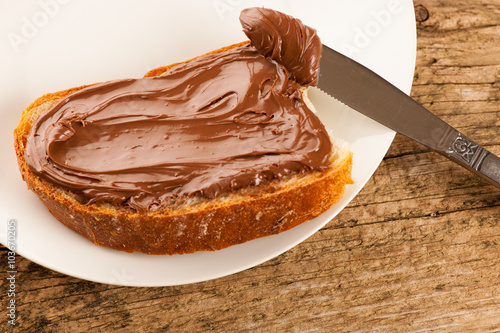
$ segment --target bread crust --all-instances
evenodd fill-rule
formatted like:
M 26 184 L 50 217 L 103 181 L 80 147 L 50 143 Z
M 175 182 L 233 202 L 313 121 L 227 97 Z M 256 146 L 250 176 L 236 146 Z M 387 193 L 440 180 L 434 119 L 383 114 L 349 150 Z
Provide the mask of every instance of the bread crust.
M 346 185 L 351 183 L 352 152 L 345 150 L 332 161 L 330 168 L 323 172 L 315 171 L 249 189 L 244 189 L 213 199 L 183 204 L 178 207 L 142 213 L 123 207 L 116 207 L 109 204 L 83 204 L 79 202 L 78 196 L 38 177 L 28 167 L 24 157 L 27 137 L 35 120 L 62 99 L 71 94 L 91 85 L 87 85 L 44 95 L 33 102 L 24 110 L 19 124 L 14 132 L 16 153 L 20 171 L 25 182 L 57 219 L 65 225 L 97 245 L 127 252 L 141 252 L 147 254 L 184 254 L 199 251 L 210 251 L 217 250 L 258 238 L 275 234 L 288 230 L 321 214 L 327 210 L 343 196 Z M 177 64 L 155 68 L 148 72 L 145 77 L 161 75 Z M 213 51 L 208 54 L 218 53 L 248 43 L 243 42 Z

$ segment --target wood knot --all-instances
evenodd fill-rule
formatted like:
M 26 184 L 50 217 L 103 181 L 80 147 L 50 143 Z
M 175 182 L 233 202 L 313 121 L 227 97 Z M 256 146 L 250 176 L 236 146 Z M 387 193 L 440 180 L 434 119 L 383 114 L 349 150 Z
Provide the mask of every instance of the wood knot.
M 422 22 L 426 21 L 429 17 L 429 13 L 427 9 L 422 5 L 418 5 L 416 6 L 415 7 L 415 13 L 416 21 L 418 22 Z

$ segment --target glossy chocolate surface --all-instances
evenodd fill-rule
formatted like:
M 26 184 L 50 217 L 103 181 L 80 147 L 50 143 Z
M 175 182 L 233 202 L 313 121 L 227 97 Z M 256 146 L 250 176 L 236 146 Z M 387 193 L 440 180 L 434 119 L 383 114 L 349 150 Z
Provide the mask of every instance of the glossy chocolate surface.
M 323 170 L 328 167 L 331 144 L 323 125 L 305 104 L 300 88 L 301 84 L 293 78 L 285 65 L 261 54 L 253 44 L 246 44 L 221 53 L 207 55 L 174 67 L 162 76 L 150 78 L 121 80 L 102 83 L 81 90 L 65 98 L 37 120 L 29 134 L 26 155 L 27 164 L 34 173 L 65 188 L 84 195 L 88 202 L 105 202 L 128 206 L 140 211 L 154 210 L 168 206 L 172 199 L 197 195 L 209 198 L 247 186 L 310 170 Z M 303 66 L 309 66 L 309 59 L 303 59 Z

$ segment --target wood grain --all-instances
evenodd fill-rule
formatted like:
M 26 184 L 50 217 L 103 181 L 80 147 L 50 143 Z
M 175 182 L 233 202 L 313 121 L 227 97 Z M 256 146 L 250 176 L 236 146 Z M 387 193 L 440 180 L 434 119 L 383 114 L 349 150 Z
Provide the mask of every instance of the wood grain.
M 500 332 L 500 191 L 451 162 L 420 145 L 398 135 L 376 173 L 356 198 L 328 225 L 303 243 L 275 259 L 243 272 L 215 280 L 190 285 L 158 288 L 131 288 L 93 283 L 57 273 L 18 256 L 18 330 L 25 332 L 90 332 L 117 329 L 133 332 L 183 331 L 188 332 L 206 331 L 375 332 Z M 412 96 L 430 110 L 493 152 L 500 154 L 500 1 L 493 0 L 417 0 L 415 6 L 417 15 L 418 49 Z M 6 279 L 2 276 L 0 289 L 7 290 Z M 0 250 L 2 259 L 7 256 L 7 249 Z

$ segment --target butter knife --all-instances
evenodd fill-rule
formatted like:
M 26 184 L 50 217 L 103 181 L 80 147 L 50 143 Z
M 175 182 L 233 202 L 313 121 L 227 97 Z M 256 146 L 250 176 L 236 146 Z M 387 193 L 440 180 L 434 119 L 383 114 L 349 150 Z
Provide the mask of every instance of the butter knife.
M 487 150 L 457 130 L 440 119 L 385 79 L 364 66 L 332 49 L 323 45 L 319 74 L 318 88 L 355 110 L 395 131 L 428 147 L 485 179 L 492 184 L 500 188 L 500 158 Z

